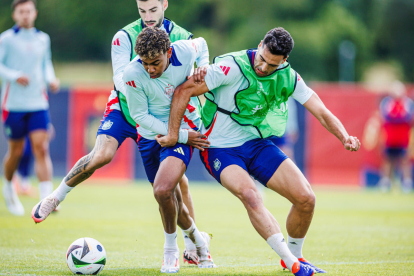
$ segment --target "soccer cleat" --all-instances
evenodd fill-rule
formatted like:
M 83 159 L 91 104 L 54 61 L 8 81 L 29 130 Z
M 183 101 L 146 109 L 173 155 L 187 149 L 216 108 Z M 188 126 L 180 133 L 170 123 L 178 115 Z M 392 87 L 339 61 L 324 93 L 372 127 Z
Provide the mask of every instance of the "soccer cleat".
M 315 274 L 315 271 L 309 266 L 305 264 L 298 262 L 297 262 L 293 264 L 292 269 L 292 273 L 296 276 L 311 276 Z
M 179 252 L 177 251 L 178 252 L 173 251 L 173 252 L 168 251 L 164 251 L 164 257 L 162 266 L 160 271 L 162 272 L 160 273 L 178 273 L 179 271 L 179 260 L 178 255 L 179 257 Z
M 11 185 L 3 184 L 3 194 L 8 210 L 14 215 L 19 216 L 23 216 L 25 212 L 23 206 L 20 201 L 18 197 L 15 189 L 13 185 Z
M 199 262 L 198 265 L 199 268 L 213 268 L 217 267 L 214 263 L 210 253 L 209 250 L 209 248 L 211 237 L 208 233 L 204 232 L 201 232 L 202 235 L 206 242 L 207 243 L 203 246 L 199 248 L 197 248 L 197 253 Z
M 199 259 L 196 250 L 192 251 L 190 251 L 184 250 L 183 255 L 183 261 L 184 263 L 188 263 L 190 265 L 198 265 L 199 263 Z
M 310 262 L 303 258 L 300 258 L 298 259 L 300 263 L 306 265 L 310 267 L 317 273 L 326 273 L 326 271 L 317 267 L 314 265 L 310 263 Z M 283 268 L 283 270 L 287 269 L 287 268 L 283 260 L 281 260 L 281 264 Z
M 56 209 L 60 203 L 58 199 L 57 199 L 51 194 L 42 200 L 37 204 L 33 207 L 31 215 L 33 220 L 37 223 L 39 223 L 43 221 L 48 217 L 50 213 Z

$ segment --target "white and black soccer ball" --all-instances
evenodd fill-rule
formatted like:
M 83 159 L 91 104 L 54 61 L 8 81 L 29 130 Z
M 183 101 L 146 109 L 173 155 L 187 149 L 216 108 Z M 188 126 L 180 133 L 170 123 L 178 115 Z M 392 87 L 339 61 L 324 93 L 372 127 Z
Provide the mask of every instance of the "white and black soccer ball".
M 85 237 L 77 240 L 71 244 L 66 254 L 67 264 L 69 268 L 74 274 L 95 275 L 102 271 L 106 263 L 106 252 L 102 244 L 96 240 L 92 238 Z

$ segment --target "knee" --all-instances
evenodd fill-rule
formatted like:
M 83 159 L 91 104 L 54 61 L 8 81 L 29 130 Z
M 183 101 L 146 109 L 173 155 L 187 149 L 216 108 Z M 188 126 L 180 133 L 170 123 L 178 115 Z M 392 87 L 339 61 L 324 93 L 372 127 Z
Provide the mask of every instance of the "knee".
M 174 191 L 174 189 L 170 187 L 172 186 L 170 185 L 165 185 L 157 183 L 154 183 L 154 187 L 153 189 L 154 195 L 156 199 L 158 202 L 162 202 L 168 200 L 169 200 L 173 197 Z
M 24 150 L 23 146 L 21 147 L 15 147 L 10 149 L 9 152 L 9 158 L 21 158 L 23 156 Z
M 44 142 L 40 143 L 33 145 L 33 151 L 34 155 L 41 158 L 45 158 L 49 153 L 49 146 L 48 142 Z
M 238 196 L 239 198 L 243 203 L 247 209 L 257 209 L 263 204 L 262 199 L 259 192 L 256 189 L 252 188 L 246 188 L 240 192 Z
M 307 190 L 300 193 L 296 197 L 295 207 L 299 209 L 301 212 L 308 213 L 313 213 L 315 207 L 316 199 L 314 192 L 309 188 Z
M 103 148 L 95 153 L 93 156 L 94 162 L 92 162 L 96 165 L 93 167 L 99 168 L 110 163 L 112 161 L 114 154 L 110 149 L 107 149 Z

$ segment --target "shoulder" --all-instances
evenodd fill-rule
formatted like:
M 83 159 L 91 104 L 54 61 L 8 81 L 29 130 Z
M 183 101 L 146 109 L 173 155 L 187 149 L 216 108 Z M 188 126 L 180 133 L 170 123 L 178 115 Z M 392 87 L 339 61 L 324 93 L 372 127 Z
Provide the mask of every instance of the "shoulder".
M 125 68 L 123 74 L 123 79 L 126 80 L 126 79 L 133 80 L 131 79 L 138 80 L 142 80 L 150 77 L 146 73 L 143 66 L 142 67 L 141 61 L 137 55 Z
M 46 33 L 40 30 L 36 29 L 36 35 L 39 37 L 43 40 L 47 42 L 50 42 L 50 36 Z
M 5 42 L 13 38 L 16 32 L 15 33 L 14 29 L 9 29 L 5 31 L 0 34 L 0 40 L 4 42 Z
M 167 33 L 179 36 L 178 39 L 188 40 L 189 39 L 193 36 L 193 34 L 177 24 L 173 21 L 167 18 L 165 18 L 164 22 L 164 26 L 167 32 Z
M 115 45 L 120 46 L 121 43 L 124 42 L 128 44 L 129 46 L 130 42 L 130 39 L 128 34 L 123 30 L 119 30 L 114 36 L 112 40 L 113 43 L 111 44 Z
M 216 70 L 220 73 L 225 75 L 226 76 L 231 77 L 242 76 L 242 74 L 239 66 L 233 57 L 229 56 L 229 57 L 224 58 L 219 61 L 216 63 L 214 63 L 215 69 Z

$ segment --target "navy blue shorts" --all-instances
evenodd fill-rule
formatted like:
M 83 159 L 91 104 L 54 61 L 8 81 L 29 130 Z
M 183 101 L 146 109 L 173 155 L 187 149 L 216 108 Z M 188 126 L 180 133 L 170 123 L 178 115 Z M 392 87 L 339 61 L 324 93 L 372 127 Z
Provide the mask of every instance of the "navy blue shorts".
M 407 148 L 400 147 L 396 148 L 390 147 L 386 147 L 385 149 L 385 153 L 389 159 L 396 159 L 404 157 L 407 153 Z
M 48 130 L 50 122 L 49 111 L 47 110 L 40 110 L 42 111 L 28 112 L 9 112 L 3 117 L 4 121 L 5 135 L 10 139 L 14 140 L 18 140 L 23 138 L 33 131 L 38 130 Z
M 132 139 L 138 144 L 138 136 L 136 128 L 135 128 L 128 123 L 119 110 L 113 110 L 108 114 L 105 113 L 101 121 L 101 124 L 97 132 L 97 136 L 103 134 L 108 135 L 116 139 L 119 142 L 118 149 L 124 141 L 128 137 Z
M 173 156 L 178 158 L 182 160 L 187 168 L 192 156 L 193 149 L 190 145 L 182 144 L 177 143 L 174 147 L 161 147 L 156 140 L 151 140 L 140 137 L 138 145 L 148 179 L 150 183 L 154 183 L 155 177 L 161 162 L 169 156 Z
M 259 139 L 261 138 L 248 141 L 241 146 L 232 148 L 209 148 L 200 153 L 200 157 L 209 173 L 220 183 L 220 174 L 225 168 L 231 165 L 237 165 L 245 170 L 263 185 L 266 186 L 268 182 L 283 161 L 288 158 L 270 139 Z

